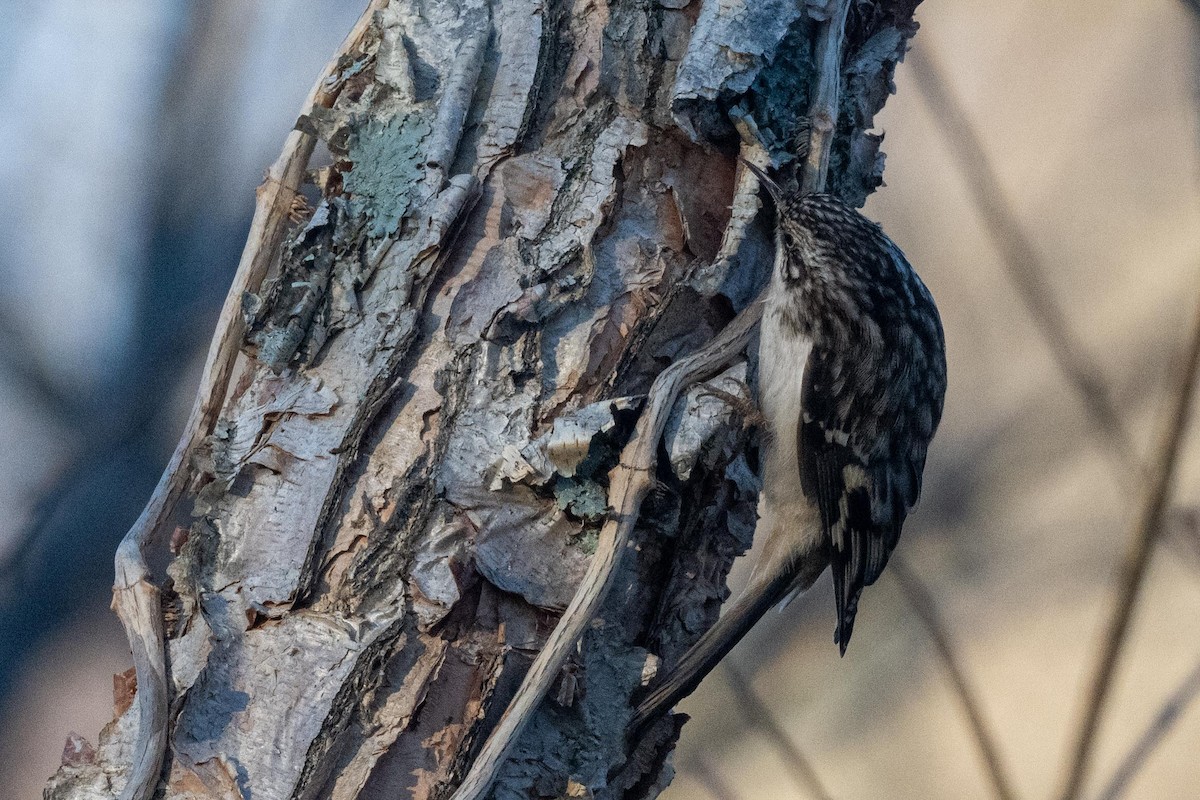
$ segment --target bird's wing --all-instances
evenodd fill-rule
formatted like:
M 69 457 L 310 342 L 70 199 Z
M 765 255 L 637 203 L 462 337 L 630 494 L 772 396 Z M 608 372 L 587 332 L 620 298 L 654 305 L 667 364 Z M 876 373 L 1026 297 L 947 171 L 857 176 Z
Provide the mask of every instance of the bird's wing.
M 877 580 L 898 540 L 904 520 L 919 498 L 927 446 L 940 415 L 940 397 L 902 396 L 894 382 L 897 369 L 936 369 L 936 365 L 898 363 L 913 354 L 892 350 L 892 364 L 873 363 L 868 354 L 830 353 L 814 349 L 805 372 L 801 418 L 798 430 L 798 455 L 802 489 L 817 504 L 830 544 L 830 558 L 838 617 L 836 639 L 844 653 L 852 632 L 858 601 L 864 587 Z

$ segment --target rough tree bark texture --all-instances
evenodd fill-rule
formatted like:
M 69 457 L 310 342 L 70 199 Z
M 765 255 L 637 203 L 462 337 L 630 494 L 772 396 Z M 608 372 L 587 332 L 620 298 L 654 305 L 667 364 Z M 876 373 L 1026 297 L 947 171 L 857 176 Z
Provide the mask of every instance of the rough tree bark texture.
M 224 319 L 241 344 L 211 419 L 172 467 L 173 492 L 156 509 L 157 551 L 169 680 L 168 749 L 157 796 L 168 798 L 426 798 L 447 796 L 499 716 L 581 578 L 607 507 L 607 477 L 639 411 L 639 399 L 662 366 L 702 345 L 754 296 L 771 264 L 770 236 L 751 195 L 735 188 L 738 143 L 755 139 L 783 166 L 793 162 L 812 72 L 812 38 L 824 4 L 774 0 L 375 0 L 368 25 L 297 123 L 301 141 L 321 141 L 329 154 L 314 158 L 309 206 L 276 248 L 264 280 L 248 277 L 239 317 Z M 651 653 L 668 663 L 717 618 L 730 562 L 749 545 L 755 521 L 754 442 L 725 403 L 696 387 L 679 401 L 636 538 L 611 597 L 501 775 L 494 797 L 651 797 L 667 784 L 677 721 L 635 748 L 623 732 Z M 856 0 L 848 22 L 841 115 L 831 163 L 830 189 L 858 206 L 881 181 L 880 139 L 868 132 L 891 87 L 891 74 L 913 32 L 914 0 Z M 50 798 L 109 798 L 125 784 L 138 732 L 138 706 L 126 696 L 96 749 L 76 747 L 46 792 Z M 744 395 L 754 367 L 742 362 L 714 382 Z

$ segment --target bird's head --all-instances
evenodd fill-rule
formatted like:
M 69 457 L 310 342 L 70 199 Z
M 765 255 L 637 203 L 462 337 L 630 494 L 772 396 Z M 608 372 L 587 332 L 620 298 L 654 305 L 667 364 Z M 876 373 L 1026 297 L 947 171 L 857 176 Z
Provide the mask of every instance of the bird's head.
M 803 243 L 809 238 L 799 219 L 801 200 L 800 192 L 787 189 L 771 177 L 761 168 L 746 159 L 742 159 L 743 164 L 755 175 L 759 182 L 771 197 L 776 208 L 776 220 L 775 235 L 777 255 L 777 269 L 782 270 L 781 276 L 793 281 L 800 278 L 800 271 L 803 267 L 802 259 L 795 257 Z

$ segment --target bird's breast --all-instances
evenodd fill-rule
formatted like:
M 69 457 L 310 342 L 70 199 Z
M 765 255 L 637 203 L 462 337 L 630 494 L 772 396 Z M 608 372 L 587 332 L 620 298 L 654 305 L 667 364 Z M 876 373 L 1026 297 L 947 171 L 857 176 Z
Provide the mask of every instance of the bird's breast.
M 766 435 L 762 437 L 762 487 L 756 536 L 762 548 L 752 581 L 768 581 L 781 570 L 791 570 L 801 554 L 809 551 L 822 537 L 818 508 L 803 493 L 799 464 L 798 429 L 802 413 L 804 374 L 812 343 L 787 316 L 795 311 L 776 301 L 788 302 L 788 293 L 773 292 L 768 296 L 760 331 L 759 358 L 759 403 L 766 421 Z
M 804 371 L 812 346 L 812 341 L 799 333 L 786 317 L 787 309 L 780 304 L 769 302 L 764 310 L 759 346 L 759 403 L 767 422 L 768 434 L 764 439 L 764 494 L 767 501 L 777 505 L 803 501 L 800 485 L 798 442 L 798 427 L 802 412 Z

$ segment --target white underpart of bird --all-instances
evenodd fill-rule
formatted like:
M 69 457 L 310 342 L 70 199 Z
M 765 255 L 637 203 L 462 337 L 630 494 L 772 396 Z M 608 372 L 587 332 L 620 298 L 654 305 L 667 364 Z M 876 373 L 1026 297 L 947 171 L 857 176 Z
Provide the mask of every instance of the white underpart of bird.
M 821 549 L 824 535 L 819 509 L 803 490 L 799 468 L 799 425 L 803 411 L 802 399 L 805 370 L 813 343 L 783 321 L 793 297 L 783 288 L 784 249 L 780 243 L 776 248 L 771 290 L 767 292 L 760 329 L 758 367 L 759 405 L 767 425 L 762 437 L 762 489 L 760 494 L 755 539 L 763 543 L 760 555 L 742 595 L 751 595 L 765 591 L 775 576 L 792 570 L 795 561 Z M 798 586 L 785 599 L 784 604 L 808 586 Z M 817 573 L 825 567 L 822 560 Z

